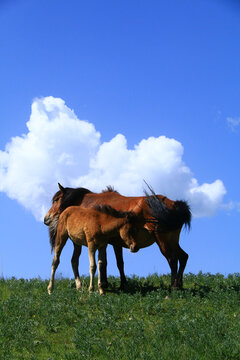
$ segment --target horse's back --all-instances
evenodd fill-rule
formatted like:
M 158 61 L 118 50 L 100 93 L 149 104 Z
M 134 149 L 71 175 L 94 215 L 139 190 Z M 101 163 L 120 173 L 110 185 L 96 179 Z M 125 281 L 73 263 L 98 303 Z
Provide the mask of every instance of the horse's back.
M 96 205 L 109 205 L 115 209 L 117 210 L 128 211 L 133 211 L 137 213 L 141 212 L 144 204 L 144 199 L 146 198 L 142 196 L 136 197 L 127 197 L 114 192 L 107 192 L 103 193 L 97 194 L 94 193 L 86 194 L 83 199 L 81 203 L 81 207 L 87 208 L 88 207 Z

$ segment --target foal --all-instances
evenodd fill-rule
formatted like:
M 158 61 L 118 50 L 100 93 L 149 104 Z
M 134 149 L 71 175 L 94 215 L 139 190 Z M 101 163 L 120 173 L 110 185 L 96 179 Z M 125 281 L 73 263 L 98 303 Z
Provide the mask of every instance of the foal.
M 94 277 L 96 270 L 95 251 L 99 249 L 98 274 L 98 289 L 101 296 L 104 293 L 101 280 L 102 278 L 101 274 L 105 266 L 106 258 L 105 254 L 108 240 L 114 238 L 122 240 L 132 253 L 138 251 L 138 249 L 135 239 L 137 236 L 138 224 L 142 226 L 143 219 L 132 212 L 128 212 L 118 211 L 107 205 L 88 208 L 82 208 L 78 206 L 70 206 L 61 213 L 58 220 L 57 229 L 55 233 L 50 232 L 50 240 L 55 252 L 53 260 L 51 278 L 48 287 L 48 292 L 50 295 L 54 287 L 54 276 L 57 268 L 60 262 L 60 254 L 69 237 L 74 243 L 79 246 L 83 245 L 88 247 L 90 266 L 89 270 L 90 274 L 90 281 L 89 292 L 94 291 Z M 81 286 L 78 269 L 74 269 L 76 287 L 78 290 Z

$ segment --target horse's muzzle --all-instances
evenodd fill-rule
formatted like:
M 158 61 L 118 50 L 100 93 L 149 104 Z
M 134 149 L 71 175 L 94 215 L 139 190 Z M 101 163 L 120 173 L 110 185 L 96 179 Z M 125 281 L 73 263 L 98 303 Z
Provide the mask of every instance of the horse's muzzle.
M 131 244 L 130 247 L 130 252 L 134 253 L 138 252 L 139 248 L 136 244 L 135 246 Z
M 51 218 L 49 216 L 45 216 L 44 219 L 44 224 L 48 226 L 49 226 L 51 222 Z

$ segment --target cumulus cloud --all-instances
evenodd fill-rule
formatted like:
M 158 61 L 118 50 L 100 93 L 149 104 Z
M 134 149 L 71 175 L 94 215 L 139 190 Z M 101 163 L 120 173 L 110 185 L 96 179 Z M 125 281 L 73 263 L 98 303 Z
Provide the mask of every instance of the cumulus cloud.
M 185 199 L 189 201 L 195 216 L 211 216 L 221 206 L 223 197 L 226 191 L 221 179 L 210 183 L 198 184 L 191 171 L 183 161 L 183 147 L 181 143 L 173 139 L 162 136 L 144 139 L 132 149 L 128 149 L 127 140 L 124 135 L 119 134 L 109 141 L 101 143 L 99 134 L 92 123 L 78 119 L 73 110 L 69 109 L 62 99 L 49 97 L 34 100 L 30 118 L 27 124 L 28 133 L 11 139 L 4 151 L 0 151 L 0 190 L 6 193 L 10 198 L 15 199 L 32 212 L 37 219 L 42 219 L 50 205 L 50 200 L 57 189 L 57 182 L 61 182 L 65 186 L 86 187 L 93 191 L 100 191 L 108 185 L 112 185 L 120 192 L 125 195 L 142 195 L 144 186 L 143 178 L 152 186 L 157 193 L 163 194 L 173 199 Z

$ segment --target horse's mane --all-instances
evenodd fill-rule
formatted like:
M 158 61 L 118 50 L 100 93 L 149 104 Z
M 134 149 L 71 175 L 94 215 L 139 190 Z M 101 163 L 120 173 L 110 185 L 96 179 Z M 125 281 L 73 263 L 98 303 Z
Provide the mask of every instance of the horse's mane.
M 51 253 L 55 247 L 56 237 L 57 232 L 57 228 L 59 217 L 60 216 L 55 216 L 57 217 L 54 217 L 49 226 L 49 239 L 51 247 Z
M 95 205 L 94 208 L 98 211 L 102 212 L 108 215 L 110 215 L 116 218 L 126 218 L 130 219 L 130 218 L 134 219 L 138 216 L 133 212 L 131 211 L 129 212 L 125 211 L 117 210 L 109 205 Z
M 91 191 L 85 188 L 71 188 L 65 187 L 64 190 L 63 195 L 61 201 L 60 210 L 61 212 L 67 208 L 67 207 L 75 205 L 80 205 L 85 195 L 89 193 L 93 193 Z M 52 202 L 54 202 L 62 192 L 62 191 L 59 190 L 53 197 Z
M 113 186 L 110 185 L 105 188 L 107 189 L 102 190 L 102 193 L 110 192 L 114 192 L 118 194 L 119 194 L 119 192 L 115 190 Z
M 52 205 L 54 202 L 58 197 L 61 193 L 60 189 L 59 191 L 57 191 L 54 195 L 52 199 Z
M 56 192 L 52 199 L 52 203 L 56 200 L 57 200 L 60 195 L 63 194 L 61 201 L 60 210 L 60 212 L 63 212 L 67 207 L 75 205 L 80 205 L 86 193 L 91 193 L 91 191 L 85 188 L 71 188 L 65 187 L 64 191 L 60 191 L 60 190 Z M 49 238 L 52 252 L 55 246 L 55 245 L 59 215 L 54 217 L 49 226 Z

